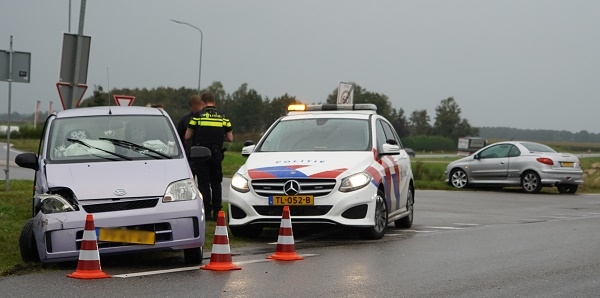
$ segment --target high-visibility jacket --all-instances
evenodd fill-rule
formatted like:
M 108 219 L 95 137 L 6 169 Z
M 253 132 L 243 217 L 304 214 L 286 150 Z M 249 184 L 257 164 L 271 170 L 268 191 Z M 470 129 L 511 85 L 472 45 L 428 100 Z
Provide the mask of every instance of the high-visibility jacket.
M 232 125 L 229 119 L 219 113 L 215 107 L 207 107 L 199 113 L 193 116 L 190 120 L 188 127 L 190 129 L 194 132 L 193 137 L 193 146 L 204 146 L 213 149 L 221 149 L 223 146 L 225 133 L 232 131 Z

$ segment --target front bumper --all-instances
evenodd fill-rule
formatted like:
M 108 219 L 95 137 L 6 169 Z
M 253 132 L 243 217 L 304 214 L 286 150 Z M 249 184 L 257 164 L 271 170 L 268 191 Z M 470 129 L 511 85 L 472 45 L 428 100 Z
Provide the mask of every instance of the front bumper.
M 315 206 L 290 206 L 292 222 L 300 224 L 328 224 L 358 227 L 370 227 L 374 225 L 375 209 L 375 198 L 377 194 L 377 188 L 372 183 L 361 189 L 347 193 L 339 192 L 336 187 L 330 194 L 320 197 L 315 197 Z M 241 193 L 231 188 L 226 202 L 229 203 L 229 225 L 233 227 L 252 225 L 257 224 L 275 226 L 280 224 L 282 206 L 268 206 L 268 197 L 261 197 L 252 190 L 246 193 Z
M 583 171 L 579 170 L 568 170 L 546 169 L 542 169 L 540 172 L 540 177 L 542 184 L 546 185 L 567 184 L 571 184 L 580 185 L 584 183 L 583 178 Z
M 93 213 L 96 229 L 103 227 L 122 227 L 146 229 L 154 229 L 156 233 L 156 245 L 135 245 L 116 243 L 106 243 L 98 242 L 100 255 L 156 250 L 177 250 L 200 247 L 204 244 L 205 232 L 205 223 L 201 200 L 164 203 L 160 202 L 153 208 L 148 208 L 108 212 Z M 50 214 L 38 213 L 34 219 L 34 232 L 41 262 L 57 262 L 73 260 L 77 260 L 87 213 L 81 207 L 79 211 Z

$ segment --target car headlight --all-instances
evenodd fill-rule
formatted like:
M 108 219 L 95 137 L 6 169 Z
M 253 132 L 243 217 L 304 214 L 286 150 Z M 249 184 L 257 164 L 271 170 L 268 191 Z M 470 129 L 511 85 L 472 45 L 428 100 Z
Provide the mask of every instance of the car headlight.
M 181 201 L 196 200 L 201 196 L 193 181 L 189 179 L 177 181 L 170 184 L 167 188 L 165 194 L 163 198 L 163 202 L 170 202 Z
M 248 180 L 241 175 L 237 173 L 232 177 L 231 184 L 232 188 L 237 191 L 243 193 L 248 193 L 250 189 L 249 190 Z
M 370 174 L 363 172 L 362 173 L 358 173 L 347 177 L 343 179 L 342 179 L 339 191 L 344 192 L 351 192 L 360 189 L 364 187 L 370 183 L 372 178 Z
M 57 195 L 45 195 L 41 197 L 36 209 L 40 210 L 43 214 L 47 214 L 69 212 L 79 210 L 78 206 L 73 206 L 69 201 L 61 196 Z

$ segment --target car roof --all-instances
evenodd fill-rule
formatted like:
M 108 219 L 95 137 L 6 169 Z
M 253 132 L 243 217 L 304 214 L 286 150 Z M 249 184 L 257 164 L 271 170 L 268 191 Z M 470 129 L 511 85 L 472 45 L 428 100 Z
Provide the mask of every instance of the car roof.
M 60 111 L 56 113 L 56 118 L 68 118 L 73 117 L 115 115 L 163 115 L 167 114 L 162 109 L 149 107 L 131 106 L 99 106 L 97 107 L 79 108 Z

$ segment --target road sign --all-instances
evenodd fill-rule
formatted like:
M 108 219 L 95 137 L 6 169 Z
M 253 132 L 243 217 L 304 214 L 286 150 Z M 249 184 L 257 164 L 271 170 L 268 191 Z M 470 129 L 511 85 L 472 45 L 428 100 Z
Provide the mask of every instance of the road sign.
M 56 85 L 63 108 L 64 109 L 72 108 L 74 106 L 66 104 L 74 99 L 75 100 L 74 105 L 75 107 L 79 107 L 82 99 L 88 87 L 87 85 L 83 84 L 73 85 L 69 83 L 62 82 L 58 82 Z
M 113 95 L 116 105 L 121 106 L 130 106 L 133 104 L 135 97 L 136 96 L 122 95 Z
M 337 104 L 353 104 L 354 86 L 352 83 L 348 83 L 340 82 L 339 85 L 338 89 Z
M 13 82 L 22 83 L 30 83 L 30 75 L 31 53 L 14 51 L 12 58 L 13 58 L 12 65 L 12 78 Z M 9 77 L 10 51 L 0 50 L 0 81 L 8 81 Z
M 75 78 L 75 70 L 77 47 L 77 34 L 64 33 L 63 40 L 61 59 L 59 78 L 59 82 L 74 82 L 80 84 L 87 84 L 87 78 L 91 37 L 89 36 L 82 36 L 82 42 L 81 62 L 80 64 L 77 78 Z

